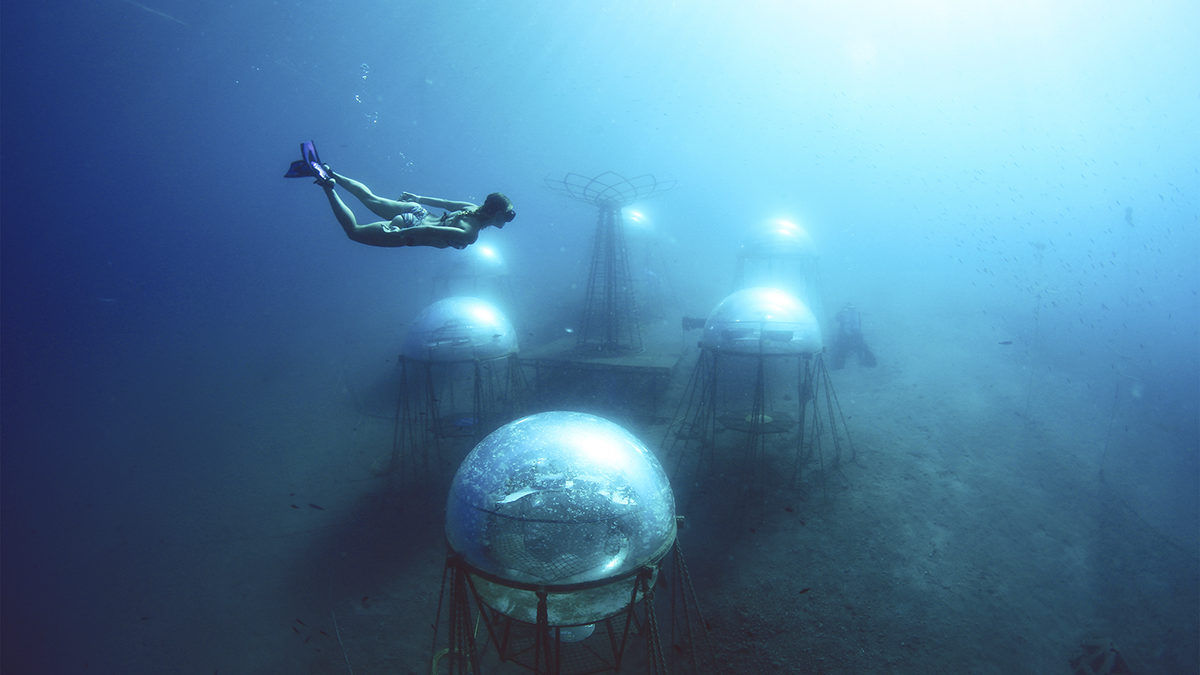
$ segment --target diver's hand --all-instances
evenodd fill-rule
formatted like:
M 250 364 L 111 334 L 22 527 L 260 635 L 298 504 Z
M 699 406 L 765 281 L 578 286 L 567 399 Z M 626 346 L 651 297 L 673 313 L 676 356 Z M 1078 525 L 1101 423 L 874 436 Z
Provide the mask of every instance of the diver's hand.
M 412 193 L 408 192 L 403 192 L 401 195 L 400 201 L 409 202 L 419 203 L 420 197 Z

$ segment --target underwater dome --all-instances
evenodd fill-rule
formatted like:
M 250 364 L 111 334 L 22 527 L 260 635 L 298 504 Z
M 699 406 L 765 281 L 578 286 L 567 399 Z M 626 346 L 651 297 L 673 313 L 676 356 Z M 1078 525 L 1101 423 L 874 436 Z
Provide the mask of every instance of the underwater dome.
M 405 338 L 402 353 L 406 358 L 427 361 L 485 360 L 515 354 L 518 350 L 516 333 L 508 319 L 493 305 L 479 298 L 459 296 L 439 300 L 422 311 L 414 321 Z
M 780 219 L 768 223 L 758 228 L 741 243 L 740 255 L 744 257 L 759 258 L 816 256 L 815 242 L 805 228 L 792 222 Z
M 818 320 L 805 304 L 795 297 L 780 289 L 768 287 L 757 287 L 738 291 L 725 298 L 707 317 L 701 341 L 702 347 L 735 353 L 752 354 L 816 354 L 824 348 Z
M 453 480 L 447 503 L 446 537 L 451 550 L 462 556 L 485 603 L 509 617 L 530 623 L 537 622 L 537 588 L 549 590 L 548 607 L 550 626 L 584 625 L 615 615 L 629 606 L 636 577 L 647 567 L 654 567 L 674 544 L 676 529 L 673 493 L 661 465 L 650 450 L 623 427 L 598 416 L 575 412 L 554 411 L 536 414 L 509 423 L 484 438 L 463 461 Z

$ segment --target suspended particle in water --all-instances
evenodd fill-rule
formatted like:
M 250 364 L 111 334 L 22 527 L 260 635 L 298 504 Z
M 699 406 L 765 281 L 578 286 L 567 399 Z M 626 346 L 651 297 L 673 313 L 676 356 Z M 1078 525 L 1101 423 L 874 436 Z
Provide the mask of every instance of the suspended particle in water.
M 366 63 L 362 63 L 360 67 L 360 73 L 361 79 L 365 81 L 368 77 L 370 72 L 370 66 Z
M 354 97 L 355 102 L 360 104 L 364 102 L 360 94 L 355 94 Z

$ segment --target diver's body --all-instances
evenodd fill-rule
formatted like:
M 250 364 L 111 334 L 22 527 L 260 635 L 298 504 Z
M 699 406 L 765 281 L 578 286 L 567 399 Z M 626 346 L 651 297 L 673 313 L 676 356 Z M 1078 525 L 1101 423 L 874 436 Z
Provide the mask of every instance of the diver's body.
M 398 201 L 377 196 L 364 184 L 337 173 L 326 167 L 330 178 L 315 180 L 325 191 L 337 220 L 351 240 L 368 245 L 386 247 L 420 246 L 464 248 L 477 240 L 480 231 L 489 226 L 501 228 L 516 216 L 511 201 L 499 193 L 489 194 L 482 207 L 472 203 L 419 196 L 405 192 Z M 345 204 L 334 189 L 339 185 L 362 202 L 371 212 L 385 220 L 359 225 L 351 209 Z M 445 210 L 444 214 L 437 216 L 430 213 L 426 207 Z
M 836 315 L 839 327 L 831 348 L 832 367 L 837 370 L 844 367 L 847 356 L 856 355 L 860 366 L 875 367 L 877 362 L 875 356 L 865 342 L 861 329 L 861 320 L 858 310 L 851 304 L 847 304 Z

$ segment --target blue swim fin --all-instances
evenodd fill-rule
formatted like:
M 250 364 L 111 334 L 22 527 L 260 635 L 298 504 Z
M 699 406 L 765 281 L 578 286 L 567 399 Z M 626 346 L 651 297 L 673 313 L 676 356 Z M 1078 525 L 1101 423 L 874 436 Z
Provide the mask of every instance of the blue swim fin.
M 313 177 L 321 181 L 329 181 L 331 177 L 320 160 L 313 141 L 301 142 L 301 151 L 302 159 L 292 162 L 284 177 L 293 178 Z

